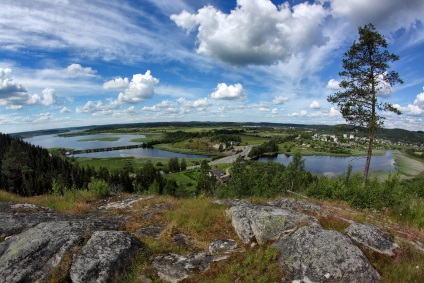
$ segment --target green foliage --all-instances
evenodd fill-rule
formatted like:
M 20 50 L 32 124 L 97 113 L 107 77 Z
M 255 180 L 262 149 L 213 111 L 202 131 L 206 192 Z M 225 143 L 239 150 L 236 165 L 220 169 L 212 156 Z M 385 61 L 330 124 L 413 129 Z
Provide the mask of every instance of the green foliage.
M 93 178 L 92 178 L 90 183 L 88 185 L 88 190 L 93 193 L 97 198 L 101 198 L 106 197 L 110 195 L 110 190 L 109 185 L 106 181 Z

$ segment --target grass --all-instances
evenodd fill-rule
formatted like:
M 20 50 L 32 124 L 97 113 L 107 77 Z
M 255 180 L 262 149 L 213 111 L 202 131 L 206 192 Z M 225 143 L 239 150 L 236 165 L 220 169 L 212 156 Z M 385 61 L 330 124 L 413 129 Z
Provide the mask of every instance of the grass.
M 130 140 L 130 142 L 138 143 L 141 142 L 148 142 L 154 140 L 161 140 L 164 136 L 164 134 L 160 133 L 144 133 L 142 134 L 146 137 L 142 138 L 135 138 Z
M 76 158 L 80 166 L 88 166 L 93 167 L 96 169 L 100 169 L 100 167 L 104 167 L 110 170 L 122 169 L 126 164 L 130 163 L 134 169 L 139 168 L 149 161 L 155 165 L 159 162 L 164 165 L 157 168 L 163 167 L 162 168 L 168 164 L 170 158 L 153 158 L 145 157 L 147 158 L 125 157 L 115 157 L 113 158 Z M 185 158 L 187 166 L 192 166 L 197 164 L 202 159 L 196 158 Z M 181 159 L 178 160 L 181 161 Z
M 121 138 L 117 137 L 105 137 L 101 138 L 94 138 L 82 139 L 76 141 L 81 142 L 98 141 L 117 141 Z
M 188 148 L 182 145 L 164 144 L 158 144 L 154 146 L 154 148 L 167 151 L 179 153 L 188 154 L 193 154 L 207 156 L 213 156 L 218 154 L 218 152 L 211 152 L 201 151 L 207 149 L 203 148 L 199 149 L 195 148 Z
M 396 164 L 397 170 L 402 174 L 408 177 L 416 176 L 420 174 L 420 173 L 424 171 L 424 163 L 421 161 L 412 158 L 407 156 L 403 153 L 397 150 L 393 153 Z
M 134 259 L 121 282 L 129 283 L 140 282 L 140 276 L 144 275 L 156 282 L 162 282 L 150 264 L 157 255 L 169 253 L 185 254 L 205 251 L 212 240 L 227 238 L 238 239 L 229 219 L 225 214 L 226 206 L 213 203 L 213 199 L 205 198 L 195 198 L 179 199 L 168 196 L 159 196 L 152 199 L 140 201 L 134 204 L 133 209 L 112 211 L 111 213 L 122 213 L 128 215 L 129 220 L 124 228 L 133 234 L 142 227 L 153 225 L 166 227 L 159 239 L 140 238 L 145 245 L 139 254 Z M 196 275 L 183 282 L 280 282 L 283 275 L 278 263 L 278 252 L 274 247 L 267 245 L 252 247 L 243 245 L 239 240 L 239 247 L 244 247 L 245 252 L 231 254 L 227 260 L 213 263 L 208 271 Z M 424 253 L 403 242 L 398 242 L 401 247 L 396 257 L 392 258 L 379 255 L 371 250 L 364 250 L 365 254 L 373 265 L 382 276 L 382 283 L 399 282 L 401 277 L 403 282 L 424 282 Z M 7 201 L 29 203 L 51 207 L 65 213 L 79 213 L 96 209 L 93 204 L 99 200 L 87 191 L 66 192 L 64 197 L 47 195 L 34 197 L 24 198 L 8 193 L 0 191 L 0 201 Z M 335 201 L 325 201 L 325 207 L 332 206 L 339 208 L 341 216 L 358 221 L 369 221 L 366 211 L 355 210 L 345 202 Z M 64 258 L 46 282 L 66 282 L 71 259 L 75 250 L 71 250 Z M 317 217 L 323 228 L 342 231 L 347 227 L 348 223 L 334 215 Z M 192 246 L 187 247 L 179 247 L 173 244 L 172 235 L 177 232 L 186 234 Z M 161 204 L 167 206 L 164 210 L 157 213 L 150 219 L 141 218 L 139 214 Z M 253 203 L 266 203 L 266 198 L 257 197 L 247 199 Z M 312 197 L 309 202 L 317 202 Z M 424 214 L 416 218 L 424 218 Z

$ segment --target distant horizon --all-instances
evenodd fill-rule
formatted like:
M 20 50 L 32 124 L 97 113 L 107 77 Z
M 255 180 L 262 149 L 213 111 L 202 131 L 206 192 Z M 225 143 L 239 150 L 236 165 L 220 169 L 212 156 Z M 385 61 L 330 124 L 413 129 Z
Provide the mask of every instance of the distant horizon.
M 122 123 L 98 124 L 69 127 L 48 128 L 44 129 L 32 130 L 16 132 L 12 132 L 8 133 L 0 131 L 0 133 L 15 135 L 28 133 L 35 132 L 49 131 L 70 130 L 84 128 L 98 127 L 109 126 L 124 126 L 128 125 L 129 126 L 141 124 L 153 124 L 160 123 L 171 124 L 175 123 L 179 124 L 180 123 L 184 124 L 195 123 L 209 123 L 213 124 L 224 123 L 231 123 L 243 125 L 244 124 L 271 124 L 283 126 L 287 126 L 291 125 L 298 126 L 326 126 L 330 127 L 341 126 L 352 126 L 345 123 L 331 125 L 329 124 L 314 124 L 292 123 L 266 122 L 265 121 L 261 122 L 255 122 L 247 121 L 243 122 L 221 121 L 158 121 L 156 122 L 144 122 Z M 381 129 L 394 130 L 403 130 L 412 132 L 423 133 L 423 130 L 419 130 L 415 131 L 399 128 L 388 128 L 384 127 Z
M 397 71 L 405 83 L 381 90 L 378 94 L 379 102 L 391 103 L 404 113 L 400 116 L 388 113 L 379 113 L 386 118 L 385 127 L 416 131 L 424 130 L 424 0 L 376 0 L 372 1 L 332 0 L 321 2 L 310 0 L 177 0 L 173 1 L 155 0 L 136 1 L 72 0 L 49 1 L 41 0 L 14 0 L 3 3 L 0 12 L 0 114 L 0 132 L 12 133 L 55 128 L 122 123 L 137 123 L 204 120 L 241 122 L 245 121 L 329 125 L 346 123 L 337 107 L 327 102 L 327 97 L 339 90 L 340 76 L 343 55 L 358 36 L 358 27 L 372 23 L 388 42 L 388 52 L 398 55 L 401 59 L 390 65 L 390 70 Z

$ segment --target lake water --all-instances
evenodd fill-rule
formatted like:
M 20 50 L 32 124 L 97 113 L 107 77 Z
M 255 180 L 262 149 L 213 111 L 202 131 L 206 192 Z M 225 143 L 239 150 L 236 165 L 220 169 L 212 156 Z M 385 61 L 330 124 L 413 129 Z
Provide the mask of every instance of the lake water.
M 139 144 L 129 141 L 136 138 L 144 138 L 144 135 L 132 135 L 110 134 L 99 134 L 78 136 L 66 137 L 60 137 L 55 134 L 51 135 L 43 135 L 25 139 L 26 142 L 46 148 L 56 148 L 60 147 L 65 148 L 70 148 L 78 150 L 101 148 L 134 145 Z M 138 157 L 165 158 L 170 158 L 174 157 L 181 158 L 208 158 L 207 156 L 191 154 L 184 154 L 149 148 L 136 148 L 132 149 L 128 149 L 112 151 L 97 152 L 75 155 L 75 157 L 105 158 L 118 157 L 127 157 L 131 156 Z M 115 141 L 78 141 L 80 140 L 100 138 L 110 138 L 112 137 L 119 137 L 119 140 Z
M 346 157 L 324 156 L 303 156 L 302 159 L 305 160 L 305 169 L 311 173 L 322 174 L 329 176 L 333 176 L 342 174 L 346 172 L 349 164 L 352 164 L 352 168 L 353 172 L 361 172 L 364 170 L 366 161 L 366 156 Z M 385 156 L 371 156 L 370 173 L 383 172 L 394 172 L 396 169 L 392 151 L 387 151 Z M 272 157 L 262 157 L 258 160 L 264 162 L 271 161 L 278 162 L 287 165 L 292 161 L 292 156 L 288 156 L 284 154 L 279 154 L 278 156 Z

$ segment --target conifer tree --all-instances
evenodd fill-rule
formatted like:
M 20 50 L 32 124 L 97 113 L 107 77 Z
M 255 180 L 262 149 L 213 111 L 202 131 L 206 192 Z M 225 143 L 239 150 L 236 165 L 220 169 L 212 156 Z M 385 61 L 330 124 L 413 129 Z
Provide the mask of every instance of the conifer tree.
M 365 186 L 368 176 L 372 153 L 374 138 L 376 130 L 382 127 L 384 123 L 384 117 L 380 116 L 379 111 L 392 112 L 399 115 L 402 113 L 391 104 L 378 102 L 377 95 L 381 92 L 389 91 L 394 84 L 403 82 L 396 71 L 390 71 L 389 63 L 399 60 L 398 56 L 387 51 L 387 43 L 383 36 L 377 32 L 374 26 L 371 23 L 358 29 L 359 39 L 354 41 L 349 50 L 345 53 L 342 61 L 343 71 L 338 74 L 343 78 L 340 87 L 344 89 L 327 98 L 328 101 L 338 106 L 342 115 L 348 123 L 366 130 L 369 134 L 369 140 L 366 164 L 364 169 L 362 185 Z

